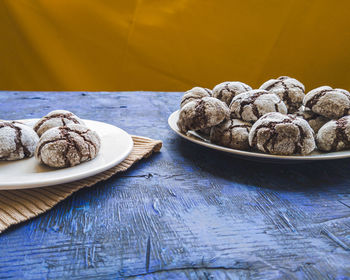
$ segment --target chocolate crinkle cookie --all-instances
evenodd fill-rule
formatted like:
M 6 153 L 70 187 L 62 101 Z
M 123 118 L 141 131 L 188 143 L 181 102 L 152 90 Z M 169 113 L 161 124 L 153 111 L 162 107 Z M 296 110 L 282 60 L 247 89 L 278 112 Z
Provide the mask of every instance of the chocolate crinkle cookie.
M 182 98 L 181 101 L 180 107 L 182 108 L 184 106 L 188 103 L 192 101 L 200 99 L 204 97 L 211 97 L 212 95 L 212 91 L 209 89 L 201 87 L 195 87 L 185 92 L 185 93 Z
M 185 133 L 189 130 L 202 130 L 216 125 L 220 123 L 224 120 L 229 118 L 229 109 L 225 103 L 215 98 L 211 97 L 203 97 L 205 98 L 195 100 L 188 103 L 180 110 L 179 118 L 177 124 L 180 130 Z
M 49 113 L 38 121 L 34 126 L 34 129 L 37 133 L 40 136 L 48 130 L 54 127 L 64 126 L 67 125 L 72 124 L 76 124 L 85 125 L 83 121 L 74 114 L 71 112 L 64 110 L 56 110 Z
M 310 110 L 306 109 L 301 109 L 294 114 L 295 116 L 300 117 L 307 121 L 312 129 L 313 129 L 316 134 L 322 126 L 330 120 L 330 119 L 327 118 L 323 116 L 319 115 L 315 113 Z
M 285 104 L 288 110 L 288 113 L 295 113 L 302 104 L 303 99 L 305 95 L 305 88 L 303 84 L 297 80 L 293 78 L 286 76 L 282 76 L 276 79 L 271 79 L 267 81 L 262 85 L 261 84 L 260 89 L 266 90 L 279 96 L 280 98 Z
M 312 90 L 304 96 L 303 104 L 306 108 L 318 114 L 331 119 L 337 119 L 341 117 L 349 114 L 350 108 L 350 93 L 343 89 L 334 89 L 328 86 L 323 86 Z
M 84 126 L 76 124 L 70 124 L 70 125 L 52 128 L 44 133 L 41 137 L 36 149 L 35 154 L 36 158 L 42 163 L 51 167 L 59 168 L 70 167 L 94 159 L 98 154 L 101 144 L 100 139 L 96 132 L 93 131 Z
M 15 160 L 32 157 L 34 153 L 36 146 L 39 140 L 38 136 L 32 128 L 19 122 L 13 121 L 0 121 L 0 160 Z
M 298 154 L 305 155 L 310 153 L 314 150 L 316 146 L 315 144 L 314 133 L 312 129 L 304 119 L 291 115 L 285 115 L 278 113 L 268 113 L 255 122 L 250 131 L 249 136 L 249 143 L 251 147 L 266 153 L 281 155 L 287 155 Z
M 210 138 L 211 142 L 220 145 L 235 149 L 244 150 L 249 149 L 249 145 L 248 138 L 249 132 L 252 125 L 250 123 L 246 122 L 236 119 L 231 119 L 223 122 L 216 126 L 211 129 Z
M 244 83 L 236 81 L 232 81 L 234 82 L 223 82 L 215 86 L 213 90 L 213 97 L 214 97 L 224 102 L 229 106 L 233 98 L 237 95 L 244 92 L 252 90 L 252 88 L 248 85 Z
M 257 120 L 262 116 L 267 113 L 272 112 L 279 112 L 283 114 L 287 114 L 287 109 L 284 103 L 276 94 L 270 93 L 264 90 L 252 90 L 240 94 L 234 97 L 230 105 L 231 118 L 241 119 L 245 121 L 253 122 Z
M 350 148 L 350 116 L 346 116 L 336 120 L 332 120 L 328 122 L 323 126 L 320 129 L 317 134 L 316 139 L 318 149 L 328 152 L 331 151 L 338 151 L 348 149 Z

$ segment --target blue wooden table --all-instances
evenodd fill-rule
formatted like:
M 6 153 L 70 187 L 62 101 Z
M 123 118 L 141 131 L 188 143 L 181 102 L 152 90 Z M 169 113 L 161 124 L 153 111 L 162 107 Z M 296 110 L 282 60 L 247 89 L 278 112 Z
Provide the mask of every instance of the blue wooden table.
M 0 279 L 90 279 L 323 279 L 350 279 L 350 160 L 283 165 L 245 161 L 185 141 L 170 130 L 167 124 L 167 119 L 171 112 L 177 110 L 182 93 L 124 92 L 52 92 L 48 93 L 26 92 L 0 92 L 0 119 L 38 118 L 52 110 L 61 108 L 72 111 L 81 117 L 111 123 L 124 129 L 129 133 L 163 140 L 164 144 L 161 152 L 137 164 L 129 170 L 91 188 L 86 188 L 74 194 L 48 212 L 32 220 L 11 228 L 0 235 Z

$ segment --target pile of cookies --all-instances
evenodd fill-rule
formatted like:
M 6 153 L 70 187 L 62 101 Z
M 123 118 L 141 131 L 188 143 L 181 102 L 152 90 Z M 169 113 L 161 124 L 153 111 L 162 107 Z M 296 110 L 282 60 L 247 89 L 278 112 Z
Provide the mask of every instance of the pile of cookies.
M 196 131 L 208 136 L 212 143 L 239 150 L 252 150 L 279 155 L 307 155 L 317 148 L 326 152 L 350 149 L 350 93 L 343 89 L 334 89 L 328 86 L 323 86 L 312 90 L 306 94 L 304 85 L 298 80 L 284 75 L 276 79 L 269 80 L 261 85 L 259 89 L 253 89 L 243 82 L 224 82 L 217 85 L 212 90 L 199 87 L 195 87 L 185 93 L 181 100 L 179 118 L 177 124 L 181 132 Z
M 35 124 L 33 128 L 17 121 L 0 121 L 0 160 L 17 160 L 31 157 L 34 155 L 39 162 L 51 167 L 59 168 L 70 167 L 94 159 L 97 155 L 100 149 L 101 141 L 97 133 L 88 128 L 81 119 L 69 111 L 61 110 L 56 110 L 51 112 L 42 118 Z

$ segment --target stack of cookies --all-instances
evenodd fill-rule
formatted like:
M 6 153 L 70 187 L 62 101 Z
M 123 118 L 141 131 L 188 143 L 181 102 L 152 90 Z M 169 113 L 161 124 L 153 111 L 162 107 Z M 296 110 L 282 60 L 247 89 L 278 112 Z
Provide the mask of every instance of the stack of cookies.
M 63 110 L 57 110 L 51 112 L 39 120 L 32 128 L 20 122 L 12 121 L 0 121 L 0 160 L 17 160 L 30 157 L 35 156 L 39 162 L 51 167 L 59 168 L 70 167 L 95 158 L 99 152 L 100 146 L 100 139 L 97 133 L 87 128 L 83 121 L 71 112 Z
M 281 155 L 307 155 L 317 148 L 322 151 L 338 151 L 350 148 L 350 93 L 343 89 L 335 89 L 325 86 L 314 89 L 305 95 L 305 87 L 300 81 L 286 76 L 282 76 L 276 79 L 272 79 L 261 85 L 259 89 L 253 89 L 243 82 L 224 82 L 217 85 L 212 90 L 199 87 L 195 87 L 184 94 L 180 103 L 181 108 L 177 125 L 182 132 L 186 133 L 191 130 L 206 134 L 212 143 L 239 150 L 254 150 L 266 153 Z

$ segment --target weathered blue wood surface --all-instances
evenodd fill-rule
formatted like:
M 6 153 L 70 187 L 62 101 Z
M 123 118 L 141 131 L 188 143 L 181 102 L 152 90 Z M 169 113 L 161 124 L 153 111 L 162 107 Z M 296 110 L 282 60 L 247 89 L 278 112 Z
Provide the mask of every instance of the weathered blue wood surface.
M 177 109 L 181 93 L 122 92 L 118 93 L 70 93 L 0 92 L 0 119 L 15 119 L 40 117 L 54 109 L 63 108 L 72 111 L 83 118 L 102 121 L 117 125 L 130 133 L 164 140 L 162 152 L 140 163 L 125 173 L 93 187 L 81 190 L 40 217 L 14 227 L 0 235 L 0 279 L 90 278 L 103 279 L 334 279 L 350 279 L 350 160 L 290 165 L 280 165 L 250 162 L 228 156 L 182 140 L 168 128 L 167 119 L 170 113 Z

